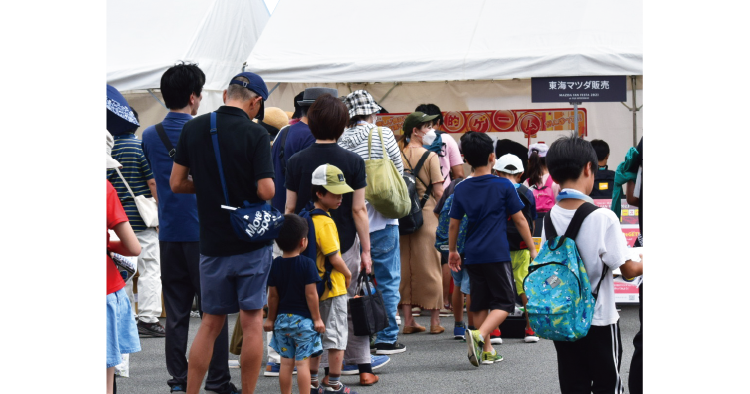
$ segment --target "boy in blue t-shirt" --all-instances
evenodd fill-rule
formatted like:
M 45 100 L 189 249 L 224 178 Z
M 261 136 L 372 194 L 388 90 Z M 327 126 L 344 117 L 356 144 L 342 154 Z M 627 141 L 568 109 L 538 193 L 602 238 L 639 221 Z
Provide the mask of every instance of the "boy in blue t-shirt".
M 268 300 L 268 315 L 263 327 L 265 331 L 274 331 L 270 345 L 281 357 L 279 377 L 281 394 L 290 394 L 292 389 L 292 374 L 296 363 L 297 371 L 297 381 L 300 393 L 307 393 L 307 387 L 311 387 L 310 358 L 317 358 L 323 353 L 321 335 L 326 330 L 319 311 L 317 283 L 320 279 L 315 261 L 299 253 L 307 247 L 308 224 L 305 220 L 294 214 L 286 214 L 276 242 L 283 253 L 281 257 L 274 259 L 267 283 L 269 289 Z
M 461 137 L 461 145 L 465 160 L 474 168 L 474 177 L 465 180 L 455 187 L 453 204 L 450 213 L 451 220 L 449 230 L 449 263 L 453 271 L 461 270 L 462 262 L 457 249 L 457 239 L 461 219 L 466 215 L 469 221 L 464 249 L 464 266 L 469 274 L 472 300 L 470 309 L 474 314 L 474 319 L 479 330 L 465 330 L 465 337 L 469 348 L 468 357 L 471 364 L 477 367 L 481 364 L 490 364 L 503 360 L 501 356 L 494 350 L 489 340 L 485 341 L 493 330 L 500 325 L 515 308 L 515 297 L 511 261 L 506 233 L 506 218 L 511 217 L 526 244 L 533 245 L 530 230 L 521 210 L 524 206 L 510 180 L 491 175 L 491 170 L 496 161 L 491 140 L 485 133 L 467 132 Z M 536 258 L 536 249 L 529 250 L 531 259 Z

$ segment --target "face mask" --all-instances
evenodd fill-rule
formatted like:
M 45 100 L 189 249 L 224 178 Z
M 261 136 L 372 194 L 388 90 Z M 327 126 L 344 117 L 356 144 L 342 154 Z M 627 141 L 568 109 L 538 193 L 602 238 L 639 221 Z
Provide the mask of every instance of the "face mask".
M 434 129 L 430 129 L 423 137 L 423 145 L 428 145 L 426 146 L 432 145 L 432 144 L 435 140 L 437 137 L 436 133 L 435 133 Z

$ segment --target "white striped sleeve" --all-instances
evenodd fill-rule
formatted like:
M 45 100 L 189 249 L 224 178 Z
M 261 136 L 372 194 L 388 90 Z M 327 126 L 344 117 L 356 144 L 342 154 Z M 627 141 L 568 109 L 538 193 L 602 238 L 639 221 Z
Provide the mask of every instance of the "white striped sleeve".
M 392 131 L 388 128 L 384 128 L 385 132 L 384 133 L 384 141 L 386 145 L 386 149 L 390 158 L 394 163 L 398 171 L 403 175 L 403 171 L 404 169 L 400 151 L 396 142 L 395 137 Z

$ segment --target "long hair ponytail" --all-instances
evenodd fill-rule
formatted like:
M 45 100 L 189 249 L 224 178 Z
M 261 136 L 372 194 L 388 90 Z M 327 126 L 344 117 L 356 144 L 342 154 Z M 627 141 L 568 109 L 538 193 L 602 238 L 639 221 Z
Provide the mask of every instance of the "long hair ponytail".
M 540 185 L 542 181 L 544 173 L 544 169 L 546 168 L 546 159 L 543 157 L 539 157 L 539 153 L 535 150 L 532 150 L 531 156 L 530 156 L 528 161 L 529 173 L 528 182 L 529 186 Z

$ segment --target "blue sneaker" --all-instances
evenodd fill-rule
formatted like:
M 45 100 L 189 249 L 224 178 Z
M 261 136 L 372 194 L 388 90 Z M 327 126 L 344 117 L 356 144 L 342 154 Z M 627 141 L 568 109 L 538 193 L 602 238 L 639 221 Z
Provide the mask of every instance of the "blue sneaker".
M 186 387 L 181 385 L 175 385 L 170 387 L 170 393 L 177 392 L 186 392 Z
M 372 370 L 376 370 L 376 369 L 380 368 L 390 362 L 390 357 L 381 355 L 371 355 L 371 366 Z
M 344 364 L 342 368 L 341 376 L 342 375 L 355 375 L 359 374 L 359 370 L 357 365 L 355 364 L 350 365 Z
M 280 368 L 280 364 L 272 362 L 268 362 L 266 366 L 266 368 L 264 372 L 264 376 L 271 377 L 277 377 L 279 376 Z M 297 368 L 295 367 L 293 371 L 293 375 L 297 375 Z
M 465 324 L 462 320 L 461 322 L 455 322 L 454 329 L 454 339 L 460 340 L 465 338 L 464 337 L 466 328 Z
M 390 362 L 390 357 L 384 356 L 371 355 L 371 366 L 372 370 L 376 370 L 376 369 L 380 368 L 389 362 Z M 349 364 L 343 364 L 341 375 L 355 375 L 359 374 L 359 367 L 355 364 L 347 365 Z

